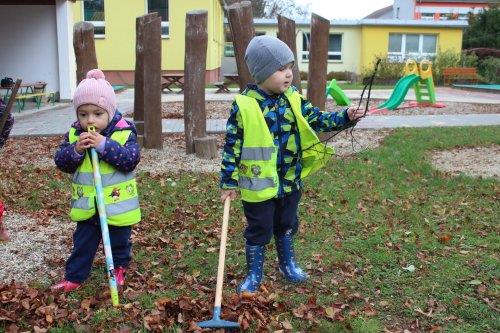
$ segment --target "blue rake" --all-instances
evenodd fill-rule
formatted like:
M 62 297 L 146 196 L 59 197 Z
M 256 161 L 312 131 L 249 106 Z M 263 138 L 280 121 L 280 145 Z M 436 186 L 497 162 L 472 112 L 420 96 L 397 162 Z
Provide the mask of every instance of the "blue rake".
M 229 215 L 230 201 L 231 201 L 230 197 L 227 197 L 224 203 L 224 207 L 223 222 L 222 226 L 220 247 L 218 268 L 217 277 L 216 291 L 213 314 L 213 318 L 210 320 L 197 323 L 198 326 L 202 328 L 233 328 L 235 329 L 240 327 L 239 323 L 220 319 L 221 309 L 222 292 L 224 275 L 224 270 L 226 246 L 227 234 Z
M 92 148 L 90 149 L 93 169 L 94 182 L 96 190 L 97 202 L 103 244 L 105 255 L 110 292 L 112 303 L 115 307 L 119 306 L 119 299 L 116 278 L 114 272 L 114 266 L 110 239 L 106 212 L 104 202 L 104 198 L 98 158 L 96 150 Z M 88 132 L 95 132 L 95 126 L 88 126 Z

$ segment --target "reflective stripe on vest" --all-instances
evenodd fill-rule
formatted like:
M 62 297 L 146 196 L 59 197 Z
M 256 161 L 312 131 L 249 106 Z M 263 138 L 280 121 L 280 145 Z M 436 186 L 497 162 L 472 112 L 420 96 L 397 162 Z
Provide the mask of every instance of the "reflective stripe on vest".
M 141 220 L 141 215 L 134 172 L 121 172 L 101 159 L 99 165 L 103 190 L 105 207 L 107 215 L 108 224 L 118 226 L 125 226 L 137 223 Z M 94 184 L 94 179 L 91 160 L 87 150 L 84 159 L 73 176 L 72 183 L 72 195 L 70 216 L 73 221 L 82 221 L 90 218 L 96 214 L 96 194 Z M 110 138 L 121 145 L 125 144 L 131 132 L 130 130 L 115 131 Z M 69 134 L 69 143 L 75 143 L 79 138 L 76 134 L 76 130 L 72 128 Z
M 238 173 L 239 177 L 238 182 L 243 200 L 250 202 L 261 202 L 275 197 L 278 192 L 277 155 L 277 148 L 257 101 L 253 98 L 238 94 L 236 101 L 241 114 L 244 131 L 243 144 L 241 150 L 240 161 Z M 289 102 L 296 121 L 301 147 L 314 147 L 314 149 L 309 149 L 299 152 L 299 161 L 302 167 L 301 178 L 305 177 L 322 167 L 333 153 L 333 149 L 327 147 L 320 142 L 316 134 L 311 128 L 302 114 L 301 107 L 301 97 L 299 93 L 289 88 L 285 94 Z

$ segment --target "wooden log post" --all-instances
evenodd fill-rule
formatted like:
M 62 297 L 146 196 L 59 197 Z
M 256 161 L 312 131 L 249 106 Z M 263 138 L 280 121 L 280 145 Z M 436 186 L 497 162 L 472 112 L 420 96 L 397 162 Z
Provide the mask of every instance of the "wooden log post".
M 10 97 L 7 103 L 1 118 L 0 119 L 0 136 L 3 131 L 6 122 L 10 113 L 18 91 L 22 81 L 21 79 L 17 79 L 13 87 L 12 88 Z
M 144 93 L 144 99 L 143 103 L 144 111 L 144 147 L 152 149 L 163 149 L 162 130 L 161 90 L 161 17 L 155 17 L 144 24 L 143 38 L 139 42 L 138 48 L 142 49 L 144 59 L 143 68 L 143 76 L 142 89 Z
M 203 137 L 199 137 L 194 139 L 194 141 L 196 156 L 200 158 L 207 159 L 213 159 L 217 158 L 218 154 L 217 147 L 217 142 L 215 137 L 212 137 L 207 136 Z
M 184 114 L 186 153 L 189 154 L 195 153 L 195 138 L 206 136 L 205 86 L 206 59 L 207 53 L 207 42 L 208 38 L 207 29 L 207 22 L 208 12 L 205 10 L 196 10 L 186 13 L 186 19 L 185 50 L 184 81 Z
M 88 71 L 99 67 L 98 66 L 96 55 L 94 39 L 94 27 L 92 23 L 82 21 L 75 23 L 73 30 L 73 43 L 77 67 L 76 72 L 77 80 L 77 84 L 81 82 L 81 80 L 85 79 Z
M 300 93 L 302 93 L 301 84 L 301 80 L 299 70 L 299 64 L 297 56 L 296 39 L 296 28 L 295 21 L 280 15 L 278 15 L 278 38 L 288 45 L 294 54 L 294 58 L 295 60 L 293 70 L 293 85 L 297 88 Z
M 249 83 L 253 83 L 254 81 L 244 59 L 247 46 L 255 34 L 253 23 L 252 5 L 250 1 L 244 1 L 232 4 L 226 7 L 230 29 L 232 34 L 233 44 L 239 78 L 240 93 L 242 92 Z
M 325 110 L 326 97 L 325 93 L 326 87 L 328 52 L 329 37 L 330 21 L 316 14 L 312 14 L 311 23 L 311 35 L 309 55 L 309 68 L 307 92 L 307 98 L 313 105 L 318 107 L 322 110 Z
M 144 79 L 144 50 L 142 46 L 144 38 L 144 28 L 145 24 L 158 17 L 158 13 L 154 12 L 154 13 L 147 14 L 136 18 L 136 60 L 134 76 L 134 114 L 133 118 L 137 131 L 137 140 L 140 146 L 144 146 L 144 96 L 145 92 Z

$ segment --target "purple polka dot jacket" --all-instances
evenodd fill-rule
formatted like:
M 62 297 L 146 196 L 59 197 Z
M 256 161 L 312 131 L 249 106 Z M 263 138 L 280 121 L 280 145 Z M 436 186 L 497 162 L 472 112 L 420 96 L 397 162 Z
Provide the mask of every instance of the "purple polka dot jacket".
M 116 111 L 115 115 L 107 127 L 103 130 L 101 134 L 106 137 L 96 149 L 99 159 L 108 163 L 120 171 L 125 172 L 129 172 L 135 169 L 140 160 L 140 147 L 137 142 L 137 132 L 134 124 L 124 119 L 119 111 Z M 69 131 L 64 135 L 64 140 L 60 145 L 55 154 L 54 159 L 56 166 L 62 171 L 68 173 L 74 173 L 78 168 L 84 159 L 84 154 L 80 154 L 75 151 L 75 144 L 69 144 Z M 132 131 L 127 141 L 123 146 L 109 137 L 116 131 L 121 131 L 123 130 L 130 130 Z M 80 135 L 83 131 L 78 121 L 70 125 L 76 129 L 76 135 Z

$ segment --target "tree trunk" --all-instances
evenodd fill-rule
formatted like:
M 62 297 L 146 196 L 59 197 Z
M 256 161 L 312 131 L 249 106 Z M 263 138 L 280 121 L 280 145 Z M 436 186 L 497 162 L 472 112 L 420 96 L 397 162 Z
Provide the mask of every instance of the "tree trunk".
M 144 148 L 162 149 L 163 145 L 162 138 L 162 123 L 161 100 L 161 17 L 155 17 L 144 25 L 143 37 L 138 46 L 144 52 L 143 82 L 141 86 L 144 92 Z
M 138 134 L 137 136 L 138 142 L 142 147 L 144 144 L 144 97 L 145 93 L 144 78 L 144 56 L 143 41 L 145 37 L 144 32 L 144 26 L 159 15 L 156 12 L 145 15 L 136 18 L 136 60 L 134 76 L 134 121 Z
M 294 54 L 294 58 L 293 77 L 293 85 L 298 89 L 299 93 L 302 93 L 301 84 L 301 80 L 299 70 L 299 64 L 297 56 L 296 39 L 296 28 L 295 21 L 280 15 L 278 15 L 278 38 L 288 45 Z
M 242 92 L 249 83 L 253 83 L 254 81 L 244 59 L 246 49 L 250 41 L 254 37 L 255 33 L 253 23 L 252 6 L 250 1 L 241 1 L 243 2 L 235 3 L 226 7 L 230 28 L 232 35 L 234 49 L 235 55 L 239 78 L 240 92 Z
M 330 21 L 316 14 L 313 14 L 311 20 L 311 37 L 309 55 L 309 70 L 308 79 L 307 98 L 313 105 L 318 107 L 322 110 L 325 110 L 326 97 L 325 93 L 326 87 L 328 52 L 329 37 Z
M 78 22 L 74 25 L 73 34 L 73 43 L 77 67 L 76 73 L 77 79 L 77 84 L 86 78 L 86 73 L 90 70 L 98 68 L 97 60 L 96 56 L 94 38 L 94 27 L 92 23 L 81 21 L 83 22 Z
M 218 154 L 217 147 L 217 142 L 215 137 L 210 137 L 207 136 L 203 137 L 199 137 L 194 139 L 194 143 L 196 155 L 197 157 L 205 159 L 213 159 L 217 158 Z
M 207 10 L 197 10 L 186 13 L 185 57 L 184 97 L 184 116 L 186 149 L 186 153 L 191 154 L 195 152 L 195 138 L 206 136 L 205 88 L 205 79 L 207 48 Z

